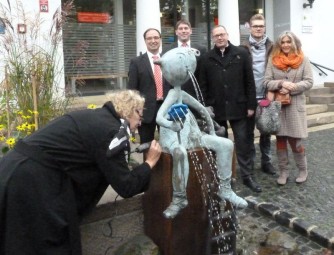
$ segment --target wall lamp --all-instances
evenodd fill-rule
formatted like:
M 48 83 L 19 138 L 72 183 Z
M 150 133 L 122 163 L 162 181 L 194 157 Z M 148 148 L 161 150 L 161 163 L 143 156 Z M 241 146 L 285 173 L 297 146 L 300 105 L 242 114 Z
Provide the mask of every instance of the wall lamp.
M 315 0 L 307 0 L 309 3 L 308 4 L 304 3 L 303 6 L 303 8 L 307 8 L 309 6 L 311 9 Z

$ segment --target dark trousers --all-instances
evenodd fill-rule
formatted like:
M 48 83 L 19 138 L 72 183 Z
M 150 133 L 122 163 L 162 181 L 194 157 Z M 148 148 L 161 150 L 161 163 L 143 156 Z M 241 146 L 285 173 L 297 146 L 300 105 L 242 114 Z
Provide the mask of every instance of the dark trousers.
M 155 114 L 153 120 L 149 123 L 142 123 L 141 126 L 138 127 L 138 131 L 140 138 L 140 144 L 152 141 L 154 139 L 154 135 L 157 127 L 159 131 L 159 126 L 157 126 L 156 120 L 157 112 L 158 112 L 163 101 L 157 101 Z
M 248 117 L 236 120 L 230 120 L 228 121 L 231 127 L 233 132 L 237 159 L 240 169 L 241 179 L 245 179 L 253 175 L 252 164 L 251 144 L 252 142 L 249 136 L 249 131 L 248 133 L 249 128 Z M 227 127 L 227 121 L 218 121 L 218 124 Z

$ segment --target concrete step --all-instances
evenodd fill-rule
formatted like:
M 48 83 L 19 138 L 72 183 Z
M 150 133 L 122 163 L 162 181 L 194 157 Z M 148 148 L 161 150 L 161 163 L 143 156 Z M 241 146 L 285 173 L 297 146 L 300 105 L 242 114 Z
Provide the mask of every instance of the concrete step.
M 322 112 L 324 113 L 320 113 L 309 115 L 307 117 L 307 123 L 308 127 L 310 127 L 322 125 L 332 123 L 334 123 L 334 112 Z
M 307 115 L 315 114 L 324 112 L 328 111 L 328 105 L 324 104 L 307 104 L 306 107 Z
M 313 95 L 309 96 L 309 103 L 314 104 L 329 104 L 334 103 L 334 94 L 320 94 L 316 95 Z
M 312 88 L 312 89 L 305 92 L 305 95 L 308 96 L 312 96 L 325 94 L 329 94 L 334 93 L 334 87 L 315 87 L 317 88 Z
M 91 104 L 95 104 L 98 107 L 100 107 L 108 100 L 106 95 L 97 95 L 95 96 L 77 97 L 75 97 L 72 103 L 70 108 L 73 109 L 80 109 L 87 108 L 87 106 Z
M 334 82 L 325 82 L 324 85 L 324 87 L 327 87 L 334 88 Z

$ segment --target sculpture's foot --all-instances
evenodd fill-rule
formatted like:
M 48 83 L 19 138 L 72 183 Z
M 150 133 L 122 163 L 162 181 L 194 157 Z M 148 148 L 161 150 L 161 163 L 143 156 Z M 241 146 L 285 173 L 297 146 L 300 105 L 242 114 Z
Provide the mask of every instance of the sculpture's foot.
M 218 194 L 221 199 L 225 199 L 232 203 L 236 208 L 246 208 L 248 205 L 247 201 L 242 198 L 238 196 L 230 189 L 221 188 Z
M 167 209 L 163 212 L 165 218 L 171 219 L 175 217 L 180 211 L 188 205 L 188 202 L 186 198 L 182 198 L 176 197 L 175 199 L 174 197 L 171 203 Z

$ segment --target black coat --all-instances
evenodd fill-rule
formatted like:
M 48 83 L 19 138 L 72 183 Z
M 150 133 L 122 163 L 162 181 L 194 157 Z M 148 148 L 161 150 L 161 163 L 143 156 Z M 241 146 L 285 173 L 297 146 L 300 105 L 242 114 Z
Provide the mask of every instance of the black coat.
M 107 103 L 103 108 L 73 112 L 57 119 L 25 139 L 25 144 L 33 148 L 38 148 L 42 153 L 30 155 L 31 150 L 27 151 L 15 149 L 9 152 L 0 162 L 0 254 L 6 255 L 33 254 L 64 254 L 81 255 L 79 224 L 80 217 L 94 207 L 101 197 L 109 184 L 123 197 L 130 197 L 142 192 L 148 187 L 150 176 L 150 166 L 145 163 L 130 171 L 127 164 L 125 151 L 121 151 L 115 156 L 108 158 L 106 154 L 110 141 L 119 130 L 121 123 L 111 103 Z
M 143 97 L 145 98 L 145 102 L 143 114 L 143 123 L 150 123 L 154 120 L 158 105 L 156 101 L 156 88 L 153 71 L 147 53 L 144 54 L 132 59 L 130 62 L 128 75 L 129 79 L 127 88 L 130 89 L 138 90 Z M 170 88 L 170 86 L 167 81 L 163 78 L 163 97 L 166 97 Z
M 249 54 L 244 47 L 239 47 L 232 45 L 229 41 L 229 45 L 225 50 L 223 58 L 221 52 L 216 46 L 206 54 L 201 61 L 200 74 L 200 84 L 203 95 L 205 99 L 206 105 L 213 106 L 216 120 L 218 121 L 235 120 L 245 118 L 247 115 L 247 109 L 255 110 L 257 105 L 254 79 L 251 60 Z
M 196 69 L 194 74 L 196 79 L 197 79 L 197 82 L 199 82 L 199 69 L 201 65 L 201 61 L 203 57 L 207 51 L 206 47 L 199 45 L 195 43 L 191 43 L 191 48 L 196 49 L 200 52 L 200 56 L 196 56 L 197 64 Z M 201 98 L 197 98 L 197 95 L 193 84 L 191 79 L 189 79 L 186 83 L 182 85 L 182 90 L 183 90 L 193 97 L 201 102 Z M 163 52 L 163 54 L 167 52 L 167 51 L 178 47 L 178 43 L 176 42 L 170 45 L 170 46 L 167 50 Z

